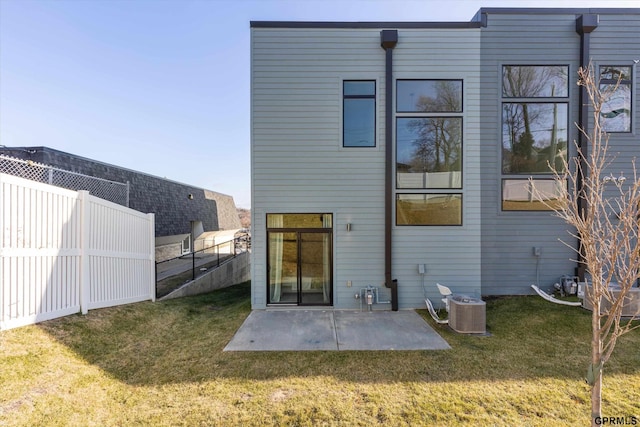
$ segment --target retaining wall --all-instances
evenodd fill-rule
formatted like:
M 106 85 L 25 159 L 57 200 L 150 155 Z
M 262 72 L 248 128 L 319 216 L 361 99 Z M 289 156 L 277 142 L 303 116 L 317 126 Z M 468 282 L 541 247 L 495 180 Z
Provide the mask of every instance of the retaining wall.
M 216 269 L 199 277 L 195 280 L 186 284 L 160 299 L 163 300 L 195 295 L 211 292 L 211 291 L 227 287 L 247 281 L 251 279 L 250 274 L 251 270 L 250 259 L 250 254 L 248 251 L 240 254 L 226 262 Z

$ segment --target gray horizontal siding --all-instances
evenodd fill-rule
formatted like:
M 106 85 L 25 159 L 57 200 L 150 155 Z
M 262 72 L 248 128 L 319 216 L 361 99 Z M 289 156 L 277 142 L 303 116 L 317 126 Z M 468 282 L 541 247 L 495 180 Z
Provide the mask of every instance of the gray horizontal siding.
M 267 212 L 330 212 L 334 214 L 334 300 L 339 308 L 359 306 L 352 296 L 359 287 L 370 285 L 383 286 L 384 225 L 384 51 L 380 48 L 379 27 L 354 29 L 332 27 L 288 28 L 259 26 L 252 28 L 252 183 L 254 236 L 253 305 L 257 308 L 265 306 L 265 216 Z M 437 297 L 434 282 L 443 282 L 458 291 L 476 295 L 481 282 L 483 294 L 526 294 L 537 280 L 544 289 L 558 281 L 561 275 L 574 273 L 575 239 L 569 235 L 567 225 L 547 212 L 501 212 L 501 64 L 549 64 L 570 65 L 569 142 L 577 139 L 578 97 L 577 77 L 580 37 L 575 31 L 576 10 L 550 12 L 530 10 L 525 14 L 501 13 L 496 9 L 488 9 L 488 27 L 480 29 L 399 29 L 399 42 L 394 51 L 394 76 L 398 79 L 464 79 L 463 227 L 394 227 L 394 276 L 400 283 L 400 307 L 418 306 L 423 297 L 422 278 L 417 271 L 417 264 L 428 265 L 424 279 L 428 296 Z M 342 86 L 343 79 L 368 79 L 377 80 L 377 147 L 364 149 L 341 148 Z M 640 58 L 638 14 L 601 15 L 599 28 L 592 34 L 592 57 L 596 64 L 626 64 Z M 638 97 L 637 66 L 635 70 L 633 134 L 611 134 L 612 151 L 619 155 L 611 167 L 630 176 L 628 159 L 637 155 Z M 533 256 L 533 246 L 543 248 L 540 259 Z M 346 233 L 345 223 L 353 223 L 353 231 Z M 353 288 L 345 287 L 348 280 L 353 282 Z
M 546 288 L 557 282 L 562 274 L 574 274 L 576 239 L 569 235 L 569 228 L 553 215 L 542 213 L 500 212 L 501 159 L 499 150 L 488 149 L 482 151 L 482 195 L 483 199 L 482 228 L 482 270 L 483 294 L 507 294 L 530 293 L 529 285 L 539 279 L 540 285 Z M 573 125 L 577 120 L 578 102 L 577 72 L 579 64 L 580 38 L 575 32 L 575 14 L 569 13 L 565 15 L 493 15 L 489 17 L 489 26 L 482 31 L 482 89 L 483 97 L 481 114 L 483 146 L 489 147 L 496 142 L 500 145 L 500 64 L 569 64 L 570 68 L 570 141 L 577 139 L 578 131 Z M 633 15 L 600 15 L 600 25 L 591 35 L 591 57 L 595 65 L 607 63 L 625 65 L 640 57 L 640 48 L 637 42 L 640 38 L 640 15 Z M 610 134 L 611 153 L 618 156 L 611 166 L 616 175 L 621 171 L 630 176 L 629 160 L 638 154 L 637 134 Z M 535 246 L 543 248 L 538 267 L 531 249 Z M 634 123 L 638 123 L 637 100 L 634 106 Z M 636 99 L 638 94 L 636 86 L 633 93 Z
M 571 124 L 577 121 L 577 72 L 579 61 L 579 36 L 575 31 L 575 15 L 571 14 L 553 16 L 531 14 L 527 15 L 490 15 L 487 28 L 482 29 L 482 61 L 481 75 L 482 97 L 480 114 L 483 149 L 481 153 L 482 172 L 481 176 L 482 192 L 482 293 L 486 295 L 499 294 L 526 294 L 531 292 L 530 285 L 537 282 L 536 259 L 533 255 L 533 246 L 542 247 L 542 254 L 540 258 L 539 283 L 544 288 L 551 286 L 564 274 L 573 274 L 575 265 L 570 259 L 575 258 L 571 250 L 557 239 L 562 239 L 571 245 L 576 243 L 567 233 L 567 228 L 563 222 L 548 212 L 501 212 L 501 205 L 501 89 L 501 64 L 567 64 L 570 70 L 569 97 L 569 142 L 577 138 L 577 131 Z
M 254 235 L 253 260 L 253 307 L 264 307 L 266 278 L 265 215 L 269 212 L 334 212 L 334 303 L 337 308 L 357 308 L 359 304 L 352 296 L 361 286 L 381 286 L 381 298 L 388 298 L 388 289 L 382 289 L 384 280 L 384 75 L 385 55 L 380 46 L 380 30 L 252 28 L 252 189 Z M 424 306 L 421 286 L 414 281 L 418 263 L 429 263 L 433 292 L 435 280 L 462 278 L 460 285 L 479 287 L 479 189 L 477 169 L 479 123 L 473 112 L 479 111 L 479 30 L 407 30 L 399 30 L 399 44 L 394 50 L 394 70 L 396 78 L 460 78 L 465 80 L 465 153 L 465 215 L 465 227 L 394 227 L 394 276 L 400 280 L 400 307 Z M 377 148 L 341 148 L 342 83 L 344 79 L 377 80 Z M 346 223 L 352 223 L 352 232 L 346 232 Z M 352 281 L 353 287 L 347 288 L 346 281 Z
M 359 285 L 370 284 L 383 276 L 383 230 L 384 186 L 383 117 L 384 87 L 381 80 L 384 75 L 384 52 L 379 45 L 379 30 L 355 31 L 341 30 L 253 29 L 252 34 L 252 210 L 254 229 L 253 307 L 262 308 L 266 302 L 266 241 L 265 214 L 275 212 L 325 212 L 334 214 L 334 303 L 355 307 L 353 294 Z M 377 121 L 377 147 L 362 149 L 342 149 L 342 83 L 343 79 L 361 79 L 376 80 L 378 114 Z M 354 224 L 352 233 L 344 234 L 347 221 Z M 345 288 L 346 280 L 353 280 L 353 288 Z
M 393 277 L 398 279 L 400 307 L 424 307 L 425 294 L 434 301 L 439 301 L 440 297 L 435 284 L 439 282 L 449 285 L 454 291 L 469 294 L 480 293 L 480 191 L 479 158 L 480 146 L 478 113 L 480 109 L 479 69 L 480 65 L 480 30 L 452 31 L 428 31 L 409 30 L 399 32 L 399 42 L 394 51 L 394 78 L 399 79 L 463 79 L 463 181 L 462 190 L 450 190 L 454 193 L 463 193 L 463 226 L 394 226 L 393 257 Z M 418 264 L 426 264 L 426 272 L 423 278 L 418 272 Z M 414 190 L 395 190 L 395 194 L 410 193 Z M 423 279 L 426 291 L 422 288 Z
M 632 169 L 631 160 L 637 157 L 640 153 L 640 144 L 638 140 L 640 121 L 640 104 L 638 100 L 640 96 L 638 89 L 639 80 L 638 67 L 633 61 L 640 60 L 640 14 L 633 15 L 617 15 L 601 16 L 598 28 L 591 34 L 591 57 L 596 70 L 599 65 L 625 65 L 634 67 L 632 102 L 633 116 L 631 133 L 609 133 L 610 153 L 616 157 L 610 168 L 611 172 L 617 176 L 621 171 L 628 177 L 632 176 Z

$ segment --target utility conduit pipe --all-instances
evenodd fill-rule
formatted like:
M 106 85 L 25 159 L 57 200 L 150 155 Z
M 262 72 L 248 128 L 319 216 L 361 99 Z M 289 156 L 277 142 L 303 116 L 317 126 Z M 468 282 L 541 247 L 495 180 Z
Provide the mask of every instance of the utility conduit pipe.
M 385 51 L 386 56 L 385 67 L 385 286 L 391 289 L 391 303 L 393 311 L 398 311 L 398 297 L 397 280 L 392 278 L 392 218 L 393 196 L 393 131 L 393 49 L 396 45 L 398 41 L 398 30 L 381 30 L 381 46 Z

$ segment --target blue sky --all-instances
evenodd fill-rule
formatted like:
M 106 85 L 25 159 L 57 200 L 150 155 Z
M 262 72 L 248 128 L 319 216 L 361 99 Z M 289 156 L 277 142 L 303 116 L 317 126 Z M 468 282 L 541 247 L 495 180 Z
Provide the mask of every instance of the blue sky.
M 640 7 L 638 0 L 535 0 L 487 1 L 465 0 L 327 0 L 321 1 L 307 0 L 152 0 L 0 0 L 0 146 L 45 146 L 231 195 L 240 207 L 250 207 L 249 21 L 253 20 L 354 21 L 469 21 L 480 7 Z

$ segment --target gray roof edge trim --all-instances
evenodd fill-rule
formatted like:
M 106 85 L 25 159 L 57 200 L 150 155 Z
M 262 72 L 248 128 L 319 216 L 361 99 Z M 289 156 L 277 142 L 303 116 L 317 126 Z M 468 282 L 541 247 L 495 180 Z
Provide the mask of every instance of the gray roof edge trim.
M 551 15 L 568 14 L 601 14 L 605 15 L 632 14 L 640 14 L 640 8 L 481 8 L 476 15 L 477 16 L 483 14 L 521 14 L 525 15 L 538 14 L 547 14 Z
M 391 28 L 396 29 L 475 29 L 480 28 L 480 23 L 475 21 L 467 22 L 412 22 L 408 21 L 390 22 L 347 22 L 313 21 L 250 21 L 250 28 L 289 28 L 294 29 L 298 28 L 303 29 L 387 29 Z
M 332 29 L 380 29 L 387 28 L 410 29 L 477 29 L 483 26 L 482 14 L 523 15 L 532 15 L 536 14 L 551 15 L 572 14 L 576 15 L 585 14 L 624 15 L 640 15 L 640 8 L 480 8 L 470 21 L 458 22 L 445 22 L 397 21 L 393 22 L 361 21 L 344 22 L 338 21 L 250 21 L 251 28 Z

